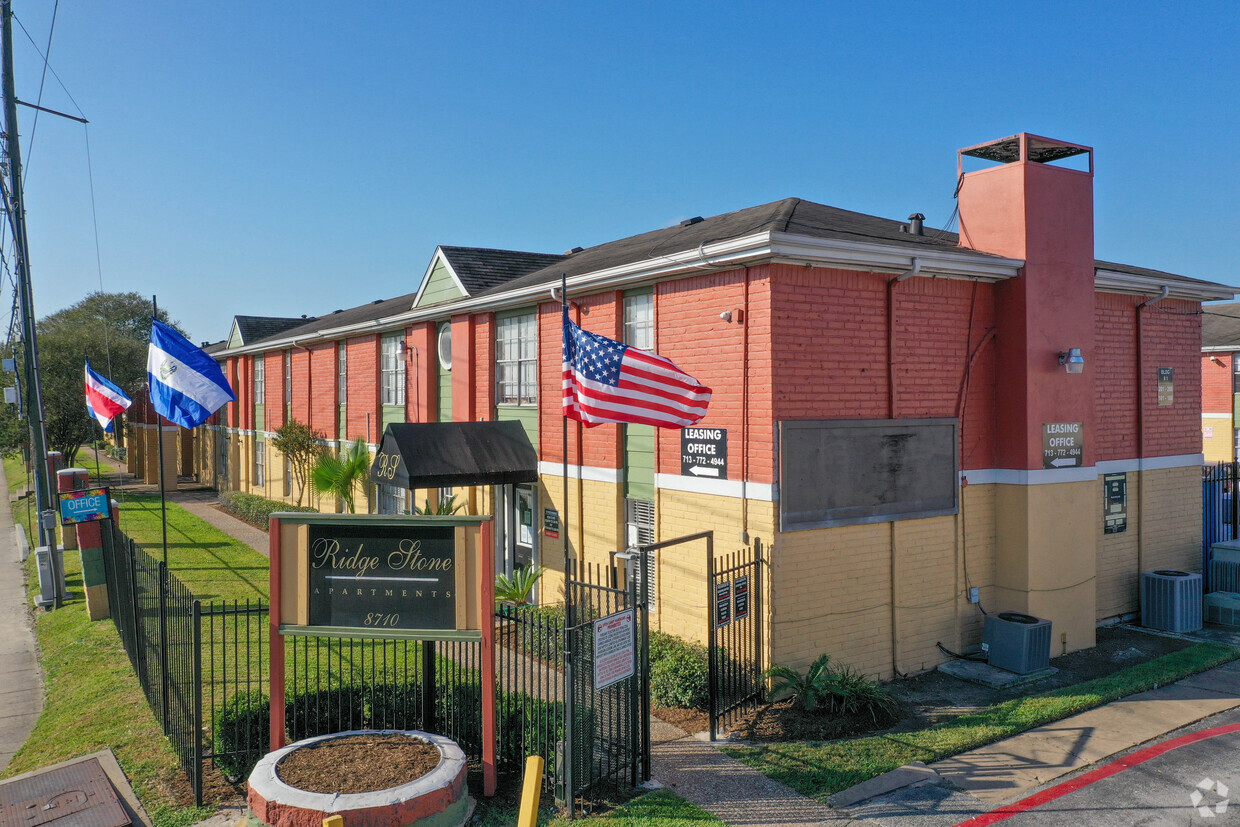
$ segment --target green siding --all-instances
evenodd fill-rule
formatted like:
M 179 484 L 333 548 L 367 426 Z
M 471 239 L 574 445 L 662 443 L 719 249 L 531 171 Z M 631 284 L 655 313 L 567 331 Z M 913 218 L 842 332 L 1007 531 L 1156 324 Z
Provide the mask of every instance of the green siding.
M 447 422 L 452 420 L 452 372 L 443 370 L 440 366 L 438 378 L 438 398 L 437 407 L 438 421 Z
M 265 430 L 265 406 L 261 404 L 256 404 L 254 407 L 254 424 L 255 430 Z
M 1240 422 L 1240 393 L 1234 394 L 1233 407 L 1233 421 Z
M 389 424 L 400 424 L 406 421 L 404 405 L 383 405 L 381 416 L 381 433 Z M 376 441 L 381 441 L 381 437 Z
M 419 307 L 457 299 L 465 295 L 458 286 L 442 260 L 437 260 L 429 276 L 424 290 L 418 303 Z
M 347 438 L 347 409 L 345 405 L 340 405 L 338 411 L 338 421 L 337 438 L 342 440 Z
M 637 424 L 626 424 L 624 430 L 625 498 L 653 501 L 655 497 L 654 472 L 654 457 L 655 435 L 653 426 Z
M 538 406 L 525 406 L 499 405 L 496 409 L 496 420 L 520 421 L 531 443 L 537 452 L 539 446 L 538 437 Z

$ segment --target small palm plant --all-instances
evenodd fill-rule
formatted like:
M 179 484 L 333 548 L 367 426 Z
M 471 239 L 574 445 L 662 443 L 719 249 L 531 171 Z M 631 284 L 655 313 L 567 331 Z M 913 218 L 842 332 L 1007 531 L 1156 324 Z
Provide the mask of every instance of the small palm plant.
M 424 505 L 421 509 L 415 505 L 412 512 L 416 515 L 432 515 L 445 516 L 454 514 L 465 508 L 465 503 L 456 504 L 456 497 L 452 496 L 445 499 L 441 498 L 435 508 L 431 507 L 429 497 L 424 501 Z
M 522 568 L 516 568 L 510 578 L 501 573 L 496 576 L 495 597 L 497 604 L 510 603 L 517 605 L 526 605 L 532 590 L 546 570 L 543 566 L 530 566 Z
M 325 452 L 321 454 L 311 470 L 310 477 L 311 488 L 318 495 L 334 496 L 343 501 L 349 513 L 355 513 L 355 494 L 358 484 L 363 483 L 368 476 L 371 464 L 369 451 L 363 438 L 357 437 L 340 456 Z
M 834 676 L 829 668 L 830 656 L 822 653 L 810 666 L 804 675 L 789 666 L 777 665 L 767 670 L 765 674 L 772 682 L 770 698 L 776 700 L 788 695 L 794 696 L 796 700 L 807 713 L 816 711 L 824 695 L 829 694 L 829 688 Z

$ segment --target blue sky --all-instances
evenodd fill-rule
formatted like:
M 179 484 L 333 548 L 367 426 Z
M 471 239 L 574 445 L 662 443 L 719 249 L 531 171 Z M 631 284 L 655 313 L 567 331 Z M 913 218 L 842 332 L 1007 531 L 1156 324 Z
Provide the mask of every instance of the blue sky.
M 61 0 L 49 60 L 88 119 L 103 289 L 154 294 L 195 340 L 221 340 L 234 314 L 312 315 L 414 291 L 438 243 L 557 252 L 791 196 L 897 219 L 919 210 L 937 227 L 952 214 L 956 149 L 1024 130 L 1094 147 L 1097 257 L 1235 284 L 1240 210 L 1238 16 L 1223 3 L 869 3 L 741 4 L 321 2 L 107 3 Z M 37 315 L 47 315 L 99 288 L 84 129 L 41 114 L 28 155 L 26 190 Z M 20 28 L 15 28 L 18 96 L 37 100 L 42 62 Z M 14 0 L 15 13 L 42 50 L 46 46 L 54 0 Z M 45 106 L 77 111 L 50 73 L 42 97 Z M 23 148 L 30 147 L 33 112 L 19 110 Z

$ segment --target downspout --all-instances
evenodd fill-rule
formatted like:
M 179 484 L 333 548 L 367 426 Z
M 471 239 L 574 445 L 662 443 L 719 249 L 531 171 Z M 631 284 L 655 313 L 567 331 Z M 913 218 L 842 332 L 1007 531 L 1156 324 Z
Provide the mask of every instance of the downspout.
M 895 357 L 895 316 L 894 293 L 896 285 L 920 273 L 921 269 L 920 259 L 913 256 L 910 269 L 887 281 L 887 356 L 888 378 L 888 418 L 893 420 L 897 418 L 898 407 L 897 400 L 897 386 L 894 361 Z M 899 646 L 899 612 L 898 608 L 896 523 L 893 519 L 889 524 L 890 563 L 889 568 L 890 592 L 890 624 L 892 671 L 898 677 L 906 676 L 899 668 L 900 653 Z
M 750 269 L 747 265 L 744 269 L 743 293 L 741 317 L 738 321 L 742 327 L 742 411 L 741 434 L 742 456 L 741 484 L 742 494 L 742 526 L 741 543 L 747 545 L 750 541 L 748 530 L 748 501 L 747 485 L 749 473 L 749 438 L 748 434 L 749 412 L 749 306 Z
M 1136 543 L 1137 573 L 1138 581 L 1145 568 L 1144 559 L 1144 507 L 1146 483 L 1143 470 L 1146 446 L 1145 439 L 1144 395 L 1142 385 L 1142 379 L 1144 367 L 1143 340 L 1143 308 L 1165 300 L 1169 296 L 1170 288 L 1164 284 L 1158 296 L 1147 300 L 1137 305 L 1135 322 L 1136 376 L 1136 388 L 1137 461 L 1141 476 L 1138 482 L 1137 497 L 1138 518 Z

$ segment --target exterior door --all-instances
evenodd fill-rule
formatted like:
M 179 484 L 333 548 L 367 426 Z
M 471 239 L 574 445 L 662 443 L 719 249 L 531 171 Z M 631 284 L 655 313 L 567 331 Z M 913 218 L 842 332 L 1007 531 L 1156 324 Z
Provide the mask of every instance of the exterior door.
M 537 534 L 534 521 L 537 503 L 537 492 L 532 484 L 497 486 L 500 519 L 497 534 L 497 571 L 511 576 L 514 569 L 534 565 L 538 563 Z

